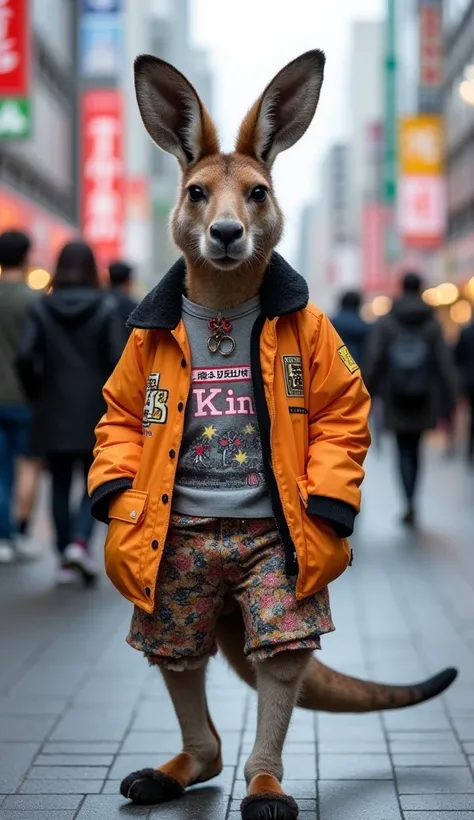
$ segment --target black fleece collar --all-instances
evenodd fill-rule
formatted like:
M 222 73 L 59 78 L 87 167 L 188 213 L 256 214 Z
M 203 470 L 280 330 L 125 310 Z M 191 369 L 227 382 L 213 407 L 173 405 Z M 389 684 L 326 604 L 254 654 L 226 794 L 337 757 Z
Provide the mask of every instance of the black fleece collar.
M 132 312 L 127 323 L 129 327 L 149 330 L 156 329 L 175 329 L 181 318 L 182 297 L 186 270 L 185 260 L 182 256 L 172 267 L 159 283 Z M 267 318 L 272 319 L 279 316 L 296 312 L 305 308 L 309 299 L 307 283 L 278 253 L 273 252 L 265 274 L 260 293 L 263 312 Z

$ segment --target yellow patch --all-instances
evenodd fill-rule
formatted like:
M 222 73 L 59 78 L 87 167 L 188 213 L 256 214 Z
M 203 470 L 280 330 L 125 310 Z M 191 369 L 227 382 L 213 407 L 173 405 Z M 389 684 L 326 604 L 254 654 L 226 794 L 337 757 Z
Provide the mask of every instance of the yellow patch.
M 351 375 L 360 368 L 356 362 L 345 345 L 338 349 L 338 353 L 341 360 Z

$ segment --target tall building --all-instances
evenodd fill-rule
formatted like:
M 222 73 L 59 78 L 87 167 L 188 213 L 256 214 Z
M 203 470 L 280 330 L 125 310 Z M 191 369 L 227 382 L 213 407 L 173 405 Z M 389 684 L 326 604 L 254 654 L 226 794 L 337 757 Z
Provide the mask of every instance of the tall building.
M 78 217 L 77 182 L 77 17 L 75 0 L 32 0 L 28 3 L 3 0 L 2 7 L 4 18 L 1 23 L 2 56 L 10 48 L 14 59 L 16 46 L 20 48 L 18 14 L 22 15 L 22 25 L 27 24 L 23 53 L 16 54 L 21 64 L 29 68 L 29 124 L 25 126 L 26 137 L 15 137 L 16 129 L 22 126 L 18 111 L 10 103 L 3 100 L 0 129 L 0 231 L 13 227 L 28 229 L 34 240 L 33 261 L 39 266 L 51 268 L 57 248 L 74 232 Z M 2 82 L 5 78 L 7 66 L 2 66 Z
M 445 112 L 446 130 L 448 226 L 445 259 L 445 271 L 449 278 L 462 283 L 474 276 L 474 64 L 474 0 L 445 0 L 444 7 L 445 45 Z
M 350 106 L 349 114 L 350 130 L 349 188 L 350 192 L 350 206 L 349 229 L 350 235 L 357 243 L 361 243 L 363 205 L 366 192 L 366 182 L 370 174 L 367 144 L 368 128 L 381 121 L 383 114 L 383 73 L 384 37 L 383 23 L 378 21 L 355 21 L 351 33 L 349 94 Z

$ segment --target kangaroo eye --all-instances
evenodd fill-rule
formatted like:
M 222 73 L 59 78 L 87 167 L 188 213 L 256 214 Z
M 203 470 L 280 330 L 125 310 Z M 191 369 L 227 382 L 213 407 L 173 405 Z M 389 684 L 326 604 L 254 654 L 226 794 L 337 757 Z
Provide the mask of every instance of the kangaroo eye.
M 201 201 L 206 198 L 205 192 L 201 187 L 196 185 L 192 185 L 188 190 L 188 194 L 189 198 L 192 202 L 197 202 Z
M 250 199 L 256 202 L 264 202 L 267 197 L 267 190 L 262 186 L 257 186 L 253 188 L 250 194 Z

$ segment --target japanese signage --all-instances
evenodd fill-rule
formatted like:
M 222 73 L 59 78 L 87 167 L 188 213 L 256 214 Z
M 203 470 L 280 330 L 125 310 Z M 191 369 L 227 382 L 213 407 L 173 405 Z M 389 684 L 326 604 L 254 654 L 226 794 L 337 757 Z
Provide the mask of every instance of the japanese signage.
M 417 117 L 406 118 L 401 121 L 399 149 L 400 169 L 399 192 L 397 212 L 400 235 L 406 248 L 432 249 L 438 247 L 444 236 L 446 217 L 446 197 L 444 171 L 444 138 L 442 118 L 435 115 L 422 115 Z
M 29 92 L 30 86 L 30 53 L 29 16 L 29 0 L 0 0 L 0 138 L 24 138 L 30 135 L 31 124 Z
M 441 0 L 420 0 L 419 7 L 419 111 L 437 113 L 441 112 L 443 105 L 443 37 L 442 4 Z
M 119 91 L 103 89 L 84 91 L 82 99 L 83 155 L 83 178 L 82 194 L 83 210 L 82 219 L 84 238 L 94 246 L 100 264 L 107 265 L 115 258 L 121 255 L 123 242 L 124 218 L 123 134 L 122 98 Z
M 103 80 L 113 80 L 119 77 L 122 58 L 122 33 L 123 27 L 121 9 L 121 3 L 116 0 L 89 0 L 83 3 L 80 24 L 80 69 L 82 77 L 89 79 L 96 78 Z

